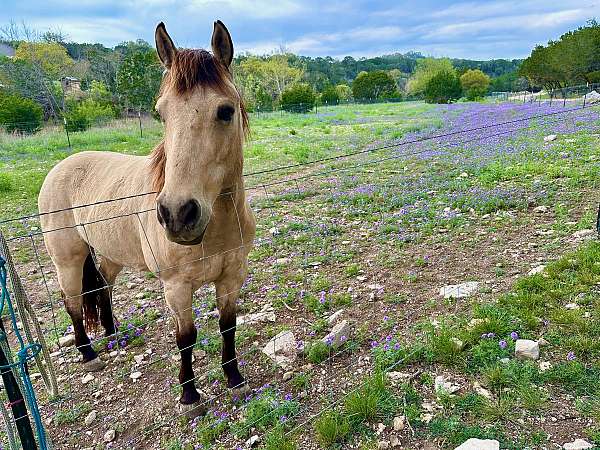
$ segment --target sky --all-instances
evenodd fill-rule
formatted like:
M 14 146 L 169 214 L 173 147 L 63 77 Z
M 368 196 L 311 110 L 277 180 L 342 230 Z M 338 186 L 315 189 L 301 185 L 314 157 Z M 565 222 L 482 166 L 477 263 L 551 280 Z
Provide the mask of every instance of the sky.
M 71 40 L 78 42 L 98 42 L 111 47 L 121 42 L 140 38 L 152 43 L 156 23 L 163 21 L 176 44 L 181 47 L 206 48 L 210 40 L 213 21 L 219 19 L 225 23 L 232 36 L 236 52 L 271 53 L 282 48 L 301 55 L 343 57 L 368 57 L 399 52 L 418 51 L 429 56 L 477 59 L 505 58 L 509 59 L 526 57 L 534 46 L 555 38 L 568 31 L 582 25 L 600 11 L 600 0 L 497 0 L 475 1 L 425 0 L 383 0 L 379 1 L 345 0 L 75 0 L 0 0 L 0 26 L 14 20 L 39 30 L 60 29 Z

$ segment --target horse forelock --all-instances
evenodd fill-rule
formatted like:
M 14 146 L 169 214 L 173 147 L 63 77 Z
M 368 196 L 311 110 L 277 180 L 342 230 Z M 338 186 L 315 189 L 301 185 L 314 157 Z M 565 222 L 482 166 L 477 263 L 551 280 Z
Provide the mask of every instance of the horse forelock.
M 228 95 L 233 96 L 239 99 L 242 117 L 242 123 L 245 135 L 248 135 L 249 123 L 247 112 L 241 95 L 233 83 L 231 74 L 227 68 L 207 50 L 201 49 L 182 49 L 176 53 L 170 68 L 166 73 L 162 83 L 160 91 L 164 91 L 167 87 L 171 87 L 180 95 L 187 93 L 199 86 L 214 89 L 224 95 Z

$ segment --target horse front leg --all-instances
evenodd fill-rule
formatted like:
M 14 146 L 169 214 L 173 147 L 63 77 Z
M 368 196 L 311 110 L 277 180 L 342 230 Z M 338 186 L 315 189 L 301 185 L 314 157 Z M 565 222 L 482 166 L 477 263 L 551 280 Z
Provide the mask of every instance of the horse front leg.
M 247 383 L 239 370 L 236 352 L 235 344 L 237 301 L 242 283 L 238 279 L 225 277 L 224 279 L 215 282 L 217 302 L 219 313 L 219 325 L 223 343 L 222 350 L 222 365 L 225 376 L 227 380 L 227 385 L 232 391 L 232 396 L 234 399 L 241 399 L 249 390 Z
M 202 401 L 199 392 L 196 390 L 194 373 L 192 365 L 192 360 L 193 348 L 196 342 L 197 332 L 193 321 L 192 304 L 192 284 L 183 282 L 171 283 L 166 282 L 165 285 L 165 297 L 167 304 L 175 316 L 176 320 L 176 341 L 181 356 L 179 376 L 179 382 L 182 389 L 182 393 L 180 399 L 180 411 L 189 418 L 193 418 L 202 415 L 206 413 L 206 407 Z

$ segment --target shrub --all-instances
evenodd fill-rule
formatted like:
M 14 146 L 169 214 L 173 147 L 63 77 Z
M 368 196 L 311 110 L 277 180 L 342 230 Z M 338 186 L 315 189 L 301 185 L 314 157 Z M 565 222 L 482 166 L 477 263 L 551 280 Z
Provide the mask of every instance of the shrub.
M 88 98 L 78 103 L 71 105 L 68 112 L 65 115 L 67 130 L 72 132 L 85 130 L 93 124 L 103 120 L 107 120 L 115 117 L 115 113 L 112 107 L 108 104 L 103 104 L 92 98 Z
M 337 93 L 340 100 L 341 101 L 348 101 L 352 99 L 352 90 L 349 85 L 344 84 L 340 84 L 335 87 Z
M 351 428 L 350 423 L 346 417 L 336 411 L 331 411 L 323 414 L 315 423 L 315 429 L 318 440 L 324 448 L 329 448 L 335 444 L 339 444 L 346 440 L 350 432 Z
M 484 96 L 487 92 L 490 84 L 490 77 L 477 68 L 476 70 L 469 70 L 460 77 L 460 83 L 464 92 L 467 97 L 471 101 Z
M 316 97 L 312 87 L 304 83 L 298 83 L 288 88 L 282 93 L 281 100 L 281 107 L 287 112 L 305 113 L 311 110 L 314 106 Z
M 363 101 L 373 99 L 383 99 L 393 96 L 397 90 L 396 84 L 394 80 L 387 72 L 379 70 L 380 71 L 366 72 L 360 72 L 352 83 L 352 89 L 353 95 L 356 100 Z
M 424 95 L 427 103 L 449 103 L 460 98 L 462 91 L 459 79 L 454 72 L 448 71 L 443 71 L 433 76 L 428 82 L 425 89 Z
M 0 193 L 6 193 L 12 190 L 12 183 L 11 179 L 9 175 L 5 173 L 0 173 Z
M 340 100 L 340 96 L 335 86 L 330 85 L 324 89 L 321 95 L 321 102 L 324 104 L 338 104 Z
M 5 95 L 0 98 L 0 125 L 4 127 L 8 132 L 33 133 L 37 131 L 41 128 L 43 121 L 43 110 L 37 103 L 29 99 L 24 98 L 17 95 Z

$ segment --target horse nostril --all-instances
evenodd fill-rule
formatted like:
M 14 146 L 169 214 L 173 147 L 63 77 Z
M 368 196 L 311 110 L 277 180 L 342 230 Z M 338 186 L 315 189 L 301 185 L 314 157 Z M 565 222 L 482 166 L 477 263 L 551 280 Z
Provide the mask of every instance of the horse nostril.
M 162 226 L 166 226 L 170 221 L 170 215 L 169 210 L 165 206 L 158 202 L 157 207 L 157 217 Z
M 199 203 L 195 200 L 190 200 L 181 207 L 179 213 L 178 217 L 182 225 L 186 227 L 191 228 L 195 226 L 200 218 L 201 211 Z

